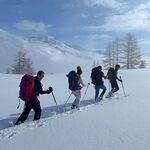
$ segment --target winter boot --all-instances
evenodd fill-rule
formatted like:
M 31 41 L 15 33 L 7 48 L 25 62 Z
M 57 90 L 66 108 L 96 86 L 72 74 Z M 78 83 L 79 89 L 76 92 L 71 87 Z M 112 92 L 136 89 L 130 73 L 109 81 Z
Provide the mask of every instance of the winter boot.
M 100 96 L 99 99 L 99 101 L 103 100 L 103 96 Z
M 24 123 L 24 121 L 17 120 L 15 124 L 16 125 L 21 125 L 19 124 Z
M 71 108 L 71 109 L 75 109 L 76 107 L 76 105 L 72 105 Z
M 110 98 L 114 96 L 113 92 L 109 92 L 106 96 L 106 98 Z

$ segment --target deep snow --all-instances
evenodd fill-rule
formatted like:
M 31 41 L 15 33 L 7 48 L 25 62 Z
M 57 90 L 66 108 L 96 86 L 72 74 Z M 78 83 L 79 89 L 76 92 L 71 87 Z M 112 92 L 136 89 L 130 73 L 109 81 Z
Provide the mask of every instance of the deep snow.
M 53 86 L 55 95 L 59 106 L 59 113 L 51 95 L 40 96 L 41 105 L 43 109 L 41 120 L 36 122 L 31 121 L 33 117 L 33 111 L 30 115 L 27 121 L 21 125 L 12 127 L 12 122 L 14 122 L 20 114 L 23 108 L 23 102 L 21 102 L 20 108 L 16 109 L 18 102 L 18 97 L 19 84 L 21 76 L 0 74 L 0 78 L 1 88 L 0 93 L 1 97 L 0 114 L 0 150 L 8 150 L 12 149 L 19 150 L 30 150 L 28 149 L 37 150 L 45 149 L 60 150 L 111 150 L 150 150 L 150 118 L 149 120 L 150 108 L 149 94 L 150 84 L 150 70 L 147 69 L 137 70 L 119 71 L 124 83 L 125 90 L 128 96 L 124 97 L 120 83 L 120 90 L 117 96 L 111 99 L 106 99 L 103 101 L 103 105 L 99 104 L 91 104 L 94 94 L 94 90 L 91 84 L 84 99 L 81 103 L 81 111 L 65 111 L 65 107 L 69 108 L 74 98 L 72 95 L 67 105 L 64 105 L 69 95 L 67 87 L 67 80 L 65 74 L 46 75 L 42 82 L 44 90 L 49 86 Z M 83 77 L 84 82 L 87 83 L 90 81 L 89 74 L 84 72 Z M 82 88 L 82 94 L 83 95 L 86 88 Z M 108 89 L 108 82 L 106 79 L 105 83 Z

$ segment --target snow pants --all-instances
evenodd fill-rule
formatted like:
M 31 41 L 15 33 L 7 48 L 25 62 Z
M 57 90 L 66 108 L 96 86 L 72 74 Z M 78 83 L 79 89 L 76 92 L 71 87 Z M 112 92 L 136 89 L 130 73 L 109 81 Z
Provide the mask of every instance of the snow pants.
M 102 89 L 103 90 L 100 95 L 100 97 L 103 97 L 104 93 L 105 95 L 106 89 L 105 85 L 101 84 L 103 85 L 95 85 L 95 101 L 98 97 L 100 89 Z
M 114 93 L 118 91 L 119 89 L 119 88 L 118 84 L 116 80 L 110 80 L 111 88 L 111 93 Z
M 38 100 L 32 100 L 34 101 L 25 102 L 25 106 L 24 110 L 18 119 L 18 121 L 24 122 L 27 118 L 31 110 L 32 109 L 33 109 L 35 113 L 33 121 L 34 120 L 39 120 L 41 116 L 41 110 L 40 101 Z
M 80 107 L 80 103 L 81 95 L 81 91 L 79 90 L 74 90 L 76 91 L 72 91 L 73 95 L 76 97 L 72 105 L 76 107 L 78 110 Z

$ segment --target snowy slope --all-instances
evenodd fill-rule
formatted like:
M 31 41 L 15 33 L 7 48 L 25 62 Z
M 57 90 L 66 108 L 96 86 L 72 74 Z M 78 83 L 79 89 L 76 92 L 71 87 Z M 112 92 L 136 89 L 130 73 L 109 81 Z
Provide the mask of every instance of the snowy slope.
M 40 96 L 41 104 L 43 109 L 42 118 L 39 122 L 32 122 L 33 114 L 32 112 L 25 124 L 12 127 L 12 121 L 15 121 L 19 115 L 23 107 L 23 103 L 21 103 L 21 107 L 17 111 L 17 100 L 18 86 L 21 76 L 0 74 L 1 89 L 0 91 L 1 101 L 3 101 L 0 106 L 0 149 L 4 149 L 9 150 L 13 149 L 18 150 L 29 150 L 27 149 L 38 150 L 44 149 L 61 150 L 100 150 L 150 150 L 150 145 L 149 141 L 150 135 L 150 121 L 149 117 L 150 111 L 149 91 L 150 87 L 150 82 L 149 78 L 150 74 L 150 70 L 142 69 L 144 70 L 137 70 L 119 71 L 124 81 L 125 92 L 130 95 L 124 98 L 120 83 L 120 88 L 119 95 L 109 101 L 108 99 L 104 100 L 103 105 L 90 104 L 94 95 L 94 90 L 91 84 L 87 94 L 81 104 L 81 111 L 71 112 L 69 111 L 65 112 L 65 108 L 70 106 L 74 98 L 73 95 L 66 106 L 64 104 L 69 94 L 67 88 L 67 80 L 64 74 L 50 75 L 46 75 L 43 81 L 44 89 L 51 85 L 53 86 L 55 95 L 59 106 L 59 112 L 57 109 L 51 95 Z M 86 84 L 89 82 L 89 72 L 83 74 L 83 78 Z M 85 88 L 81 91 L 84 95 Z M 109 82 L 105 81 L 107 87 Z
M 99 59 L 100 55 L 96 53 L 94 54 L 84 51 L 84 52 L 69 46 L 57 40 L 52 37 L 44 36 L 37 36 L 26 38 L 19 37 L 11 34 L 3 30 L 0 30 L 0 64 L 4 64 L 0 66 L 0 72 L 4 73 L 9 66 L 10 68 L 13 63 L 14 65 L 14 60 L 16 56 L 18 51 L 25 51 L 30 59 L 33 61 L 33 65 L 35 69 L 35 71 L 43 69 L 45 72 L 50 73 L 58 73 L 63 72 L 63 73 L 69 69 L 70 69 L 79 65 L 84 66 L 90 67 L 92 64 L 95 58 L 95 57 Z

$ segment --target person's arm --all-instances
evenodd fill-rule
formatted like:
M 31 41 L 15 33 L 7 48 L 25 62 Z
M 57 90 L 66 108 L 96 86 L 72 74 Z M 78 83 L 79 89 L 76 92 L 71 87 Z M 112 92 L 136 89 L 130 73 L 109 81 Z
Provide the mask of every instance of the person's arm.
M 123 81 L 119 78 L 118 79 L 117 73 L 116 71 L 116 79 L 121 82 Z
M 80 84 L 85 87 L 85 84 L 84 84 L 82 79 L 80 75 L 79 82 Z
M 102 71 L 102 76 L 104 79 L 108 79 L 107 78 Z
M 44 94 L 48 94 L 52 91 L 47 90 L 43 90 L 42 86 L 40 81 L 37 82 L 38 91 L 41 95 Z

